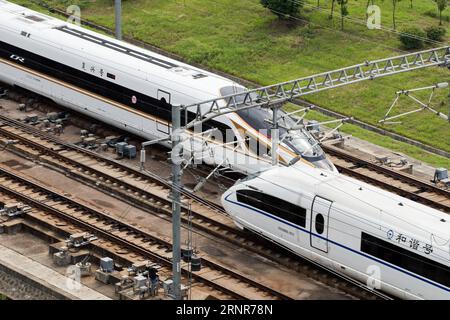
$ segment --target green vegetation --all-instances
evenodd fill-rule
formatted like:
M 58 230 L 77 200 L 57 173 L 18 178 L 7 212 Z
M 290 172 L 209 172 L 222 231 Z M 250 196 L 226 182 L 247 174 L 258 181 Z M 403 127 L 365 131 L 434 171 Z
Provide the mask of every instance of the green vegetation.
M 341 131 L 363 140 L 370 141 L 375 144 L 406 155 L 416 159 L 419 159 L 424 162 L 437 167 L 444 167 L 449 168 L 450 164 L 450 159 L 443 157 L 431 154 L 418 147 L 402 142 L 397 141 L 393 139 L 380 134 L 369 131 L 355 125 L 349 124 L 344 124 L 339 131 Z M 325 121 L 333 119 L 315 111 L 310 111 L 308 115 L 308 119 L 314 119 L 320 121 Z
M 7 300 L 7 296 L 4 295 L 0 293 L 0 301 L 3 300 Z
M 426 29 L 425 29 L 427 36 L 428 39 L 435 41 L 439 41 L 439 42 L 443 41 L 446 31 L 444 28 L 436 26 L 431 26 Z
M 303 6 L 303 2 L 290 1 L 280 0 L 260 0 L 262 6 L 270 10 L 270 11 L 281 19 L 288 19 L 293 16 L 294 17 L 298 16 L 300 8 Z
M 408 27 L 407 29 L 403 30 L 399 37 L 399 38 L 402 43 L 404 48 L 408 50 L 415 49 L 421 49 L 424 47 L 425 43 L 424 39 L 428 36 L 427 35 L 423 30 L 417 27 Z
M 296 27 L 288 26 L 260 4 L 260 0 L 213 0 L 205 7 L 205 0 L 132 0 L 123 3 L 124 33 L 180 55 L 188 61 L 201 64 L 263 84 L 270 84 L 362 62 L 404 53 L 397 33 L 387 31 L 392 28 L 392 1 L 374 1 L 381 9 L 383 30 L 368 30 L 365 22 L 367 1 L 348 0 L 344 31 L 340 30 L 340 6 L 335 3 L 334 18 L 330 19 L 331 6 L 335 1 L 322 1 L 319 8 L 316 0 L 306 0 L 300 17 L 296 19 Z M 398 75 L 326 91 L 305 97 L 310 102 L 375 125 L 382 119 L 398 90 L 427 86 L 448 80 L 448 69 L 432 68 Z M 422 112 L 402 119 L 403 123 L 395 125 L 383 125 L 386 129 L 450 152 L 450 124 L 428 112 Z M 412 9 L 410 1 L 399 1 L 396 11 L 396 23 L 399 31 L 417 25 L 424 28 L 439 25 L 439 14 L 434 1 L 415 1 Z M 83 1 L 82 17 L 108 27 L 114 28 L 114 2 L 110 0 Z M 405 153 L 432 164 L 441 163 L 450 168 L 450 160 L 416 152 L 409 147 L 384 137 L 376 137 L 364 131 L 355 130 L 354 136 L 365 137 L 374 143 L 395 145 Z M 439 89 L 433 99 L 433 107 L 447 114 L 447 89 Z M 402 98 L 395 112 L 399 113 L 416 108 L 407 98 Z M 50 5 L 64 8 L 60 0 L 46 0 Z M 12 0 L 17 3 L 30 5 L 30 0 Z M 443 28 L 448 31 L 444 10 Z M 427 99 L 424 93 L 417 98 Z M 427 43 L 427 47 L 438 45 Z

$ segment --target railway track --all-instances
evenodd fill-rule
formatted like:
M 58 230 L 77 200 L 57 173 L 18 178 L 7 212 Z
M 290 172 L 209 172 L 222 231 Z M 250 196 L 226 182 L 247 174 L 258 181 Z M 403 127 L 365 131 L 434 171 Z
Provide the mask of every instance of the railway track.
M 107 158 L 96 153 L 62 141 L 54 136 L 42 132 L 36 128 L 0 115 L 0 137 L 18 141 L 8 149 L 30 159 L 46 164 L 52 168 L 56 168 L 68 176 L 96 188 L 131 204 L 168 221 L 171 221 L 171 202 L 168 198 L 170 193 L 170 183 L 159 177 L 145 173 L 114 160 Z M 186 226 L 189 222 L 188 213 L 192 217 L 190 222 L 194 230 L 209 237 L 213 236 L 260 255 L 291 269 L 306 275 L 318 281 L 343 291 L 353 296 L 365 299 L 376 299 L 380 297 L 377 292 L 367 291 L 366 287 L 351 281 L 347 278 L 343 279 L 337 274 L 332 275 L 312 262 L 307 262 L 291 252 L 280 248 L 269 241 L 256 238 L 253 234 L 237 229 L 220 206 L 202 199 L 187 190 L 183 190 L 183 202 L 191 204 L 183 206 L 182 220 Z
M 59 192 L 32 181 L 16 173 L 0 167 L 0 192 L 14 198 L 15 201 L 24 203 L 31 207 L 33 211 L 39 210 L 48 221 L 48 215 L 60 219 L 77 227 L 76 233 L 81 231 L 88 232 L 98 237 L 93 243 L 106 241 L 119 246 L 119 251 L 126 255 L 134 254 L 135 259 L 144 258 L 161 265 L 165 268 L 161 271 L 166 274 L 171 274 L 172 243 L 168 239 L 149 233 L 80 202 Z M 255 299 L 286 300 L 292 298 L 245 276 L 218 263 L 204 253 L 197 254 L 202 260 L 202 271 L 191 273 L 194 280 L 215 290 L 236 299 Z M 182 264 L 182 271 L 186 276 L 189 272 L 188 264 Z M 32 218 L 36 220 L 36 212 Z M 66 226 L 63 222 L 60 226 Z M 24 215 L 31 215 L 29 212 Z
M 448 213 L 450 213 L 450 190 L 444 190 L 430 183 L 418 180 L 410 175 L 393 170 L 356 157 L 337 148 L 323 145 L 323 149 L 330 155 L 338 170 L 345 174 L 396 193 L 400 195 L 413 200 L 433 207 Z M 182 60 L 182 58 L 145 42 L 131 38 L 127 38 L 127 41 L 139 46 L 152 50 L 175 59 Z M 88 20 L 82 20 L 83 24 L 110 34 L 114 34 L 113 30 Z M 257 87 L 258 85 L 252 82 L 215 70 L 211 70 L 212 72 L 219 73 L 226 77 L 230 77 L 235 80 L 242 83 Z M 67 17 L 67 13 L 57 8 L 55 8 L 43 3 L 37 3 L 41 6 L 51 12 Z M 292 103 L 298 105 L 305 104 L 305 101 L 296 98 Z
M 29 156 L 35 154 L 35 159 L 60 169 L 70 176 L 96 186 L 120 198 L 135 203 L 136 198 L 143 207 L 170 216 L 170 207 L 171 203 L 168 199 L 170 183 L 158 177 L 143 173 L 129 167 L 123 166 L 108 158 L 97 158 L 93 164 L 88 161 L 94 161 L 95 152 L 87 155 L 88 151 L 83 149 L 68 148 L 68 144 L 61 143 L 35 132 L 24 131 L 31 144 L 20 138 L 21 133 L 11 130 L 1 132 L 6 136 L 19 141 L 21 145 L 27 145 L 23 151 Z M 408 180 L 406 176 L 387 168 L 380 167 L 376 168 L 375 164 L 341 153 L 338 149 L 326 152 L 334 154 L 333 159 L 341 172 L 380 186 L 412 199 L 440 209 L 449 213 L 449 193 L 430 184 L 422 183 L 412 178 Z M 184 208 L 184 216 L 183 221 L 187 222 L 187 214 L 192 213 L 195 228 L 234 243 L 243 245 L 250 250 L 272 258 L 279 256 L 276 252 L 272 252 L 263 247 L 258 246 L 257 241 L 251 241 L 249 236 L 235 228 L 231 222 L 225 217 L 221 207 L 198 197 L 187 190 L 183 190 L 183 200 L 188 204 Z M 36 138 L 47 142 L 46 150 L 36 142 Z M 292 261 L 286 260 L 288 265 Z M 64 158 L 60 154 L 65 154 Z
M 325 152 L 329 155 L 330 159 L 335 165 L 338 170 L 344 174 L 380 187 L 386 190 L 390 191 L 417 202 L 430 206 L 450 214 L 450 189 L 443 189 L 429 182 L 420 180 L 409 174 L 395 170 L 355 156 L 343 150 L 333 146 L 327 145 L 321 145 Z

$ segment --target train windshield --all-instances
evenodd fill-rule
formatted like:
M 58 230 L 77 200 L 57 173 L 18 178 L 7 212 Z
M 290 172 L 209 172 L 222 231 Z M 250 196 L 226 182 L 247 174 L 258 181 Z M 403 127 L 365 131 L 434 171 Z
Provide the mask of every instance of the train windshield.
M 325 159 L 324 153 L 317 141 L 306 129 L 287 130 L 287 129 L 296 125 L 296 121 L 282 110 L 281 109 L 278 113 L 279 137 L 283 144 L 287 146 L 298 155 L 307 160 L 313 162 Z M 271 109 L 254 108 L 250 109 L 237 111 L 237 114 L 252 127 L 257 130 L 264 130 L 260 133 L 267 135 L 270 139 L 271 135 L 273 113 Z
M 302 128 L 288 131 L 288 129 L 297 125 L 297 121 L 285 112 L 279 109 L 278 115 L 279 135 L 281 143 L 286 146 L 296 154 L 300 156 L 306 160 L 315 164 L 319 167 L 325 169 L 332 170 L 332 166 L 326 158 L 324 153 L 317 141 L 306 129 Z M 258 131 L 263 130 L 261 133 L 267 135 L 270 139 L 271 135 L 273 113 L 271 109 L 257 108 L 241 110 L 236 112 L 239 116 L 253 128 Z M 246 91 L 241 87 L 234 87 L 233 86 L 221 88 L 222 97 L 228 95 Z M 242 103 L 245 97 L 244 94 L 235 96 L 237 103 Z M 252 99 L 258 100 L 256 94 L 253 93 Z

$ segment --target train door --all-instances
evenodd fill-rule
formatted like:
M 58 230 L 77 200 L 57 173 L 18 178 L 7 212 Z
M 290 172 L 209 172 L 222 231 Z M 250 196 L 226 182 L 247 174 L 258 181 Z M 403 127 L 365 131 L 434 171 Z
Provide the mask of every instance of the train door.
M 310 236 L 310 246 L 327 253 L 328 251 L 328 233 L 329 215 L 332 203 L 332 202 L 323 198 L 316 196 L 313 201 L 311 213 Z
M 170 93 L 162 90 L 158 90 L 157 93 L 157 97 L 160 102 L 161 100 L 161 105 L 165 105 L 163 106 L 169 108 L 171 103 L 171 97 Z M 158 120 L 157 123 L 157 130 L 162 133 L 169 134 L 170 126 L 169 127 L 169 122 L 165 120 Z M 170 111 L 169 114 L 171 114 Z

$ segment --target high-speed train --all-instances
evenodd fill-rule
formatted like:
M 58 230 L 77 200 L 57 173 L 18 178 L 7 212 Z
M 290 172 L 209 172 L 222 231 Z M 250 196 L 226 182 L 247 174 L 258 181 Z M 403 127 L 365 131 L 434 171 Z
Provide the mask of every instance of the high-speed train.
M 250 230 L 301 256 L 345 277 L 356 280 L 369 287 L 403 299 L 450 299 L 450 216 L 444 213 L 340 174 L 303 166 L 305 167 L 277 167 L 248 177 L 238 182 L 224 193 L 221 200 L 224 207 L 234 220 L 237 226 Z
M 244 87 L 228 79 L 152 52 L 108 37 L 2 0 L 0 0 L 0 81 L 32 91 L 49 98 L 62 105 L 150 140 L 167 138 L 170 130 L 171 105 L 187 105 L 247 90 Z M 184 141 L 185 157 L 202 158 L 208 164 L 226 163 L 236 170 L 246 173 L 270 166 L 270 153 L 271 145 L 270 132 L 259 131 L 272 128 L 266 120 L 272 118 L 270 111 L 263 109 L 254 109 L 222 115 L 202 125 L 205 132 L 214 127 L 220 130 L 207 136 L 195 135 Z M 332 171 L 337 171 L 311 134 L 304 129 L 285 132 L 281 129 L 280 135 L 283 140 L 278 151 L 280 163 L 286 163 L 301 156 L 299 163 Z M 229 130 L 235 136 L 227 139 L 236 142 L 220 146 Z M 278 118 L 283 122 L 293 122 L 289 115 L 281 113 Z M 195 113 L 188 111 L 187 118 L 194 117 Z M 181 117 L 187 119 L 184 112 Z M 221 139 L 216 138 L 220 132 Z

